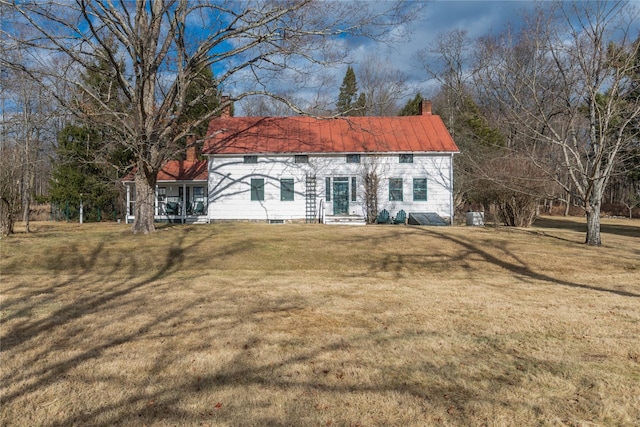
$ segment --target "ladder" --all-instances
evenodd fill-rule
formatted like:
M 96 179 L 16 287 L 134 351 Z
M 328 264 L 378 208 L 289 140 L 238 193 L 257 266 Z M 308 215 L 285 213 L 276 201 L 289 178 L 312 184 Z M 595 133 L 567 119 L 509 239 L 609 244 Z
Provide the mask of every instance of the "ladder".
M 307 175 L 306 178 L 306 223 L 312 223 L 316 222 L 316 175 Z

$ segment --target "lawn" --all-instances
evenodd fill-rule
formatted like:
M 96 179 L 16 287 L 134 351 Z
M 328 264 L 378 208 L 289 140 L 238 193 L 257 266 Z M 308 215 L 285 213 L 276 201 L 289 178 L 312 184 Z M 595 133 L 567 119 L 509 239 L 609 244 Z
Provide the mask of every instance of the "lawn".
M 0 424 L 4 426 L 417 426 L 441 425 L 484 426 L 623 426 L 640 424 L 640 220 L 603 219 L 603 248 L 584 246 L 584 219 L 546 218 L 530 229 L 456 227 L 277 225 L 239 223 L 162 227 L 152 235 L 132 236 L 125 224 L 32 223 L 32 234 L 19 233 L 0 241 L 0 358 Z

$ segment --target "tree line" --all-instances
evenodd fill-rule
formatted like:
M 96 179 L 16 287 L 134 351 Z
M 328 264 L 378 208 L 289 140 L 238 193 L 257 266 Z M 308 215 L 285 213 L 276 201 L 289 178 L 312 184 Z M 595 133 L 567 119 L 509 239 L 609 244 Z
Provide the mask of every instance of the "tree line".
M 638 12 L 630 2 L 545 2 L 524 17 L 523 26 L 475 39 L 459 28 L 439 35 L 434 43 L 416 52 L 414 66 L 430 77 L 420 88 L 409 84 L 406 76 L 380 57 L 371 55 L 355 65 L 338 42 L 346 36 L 380 40 L 397 25 L 410 23 L 425 4 L 401 1 L 384 3 L 384 8 L 353 2 L 337 2 L 330 15 L 322 3 L 309 0 L 290 2 L 222 2 L 175 0 L 140 0 L 115 6 L 96 2 L 19 2 L 1 0 L 4 27 L 1 48 L 2 131 L 0 215 L 3 235 L 9 232 L 20 211 L 27 225 L 31 200 L 76 201 L 81 198 L 107 212 L 118 208 L 118 178 L 135 169 L 136 207 L 133 233 L 153 232 L 154 190 L 158 171 L 167 160 L 181 157 L 189 135 L 204 135 L 208 121 L 233 103 L 241 104 L 246 115 L 306 114 L 344 116 L 415 115 L 424 92 L 434 101 L 434 112 L 442 117 L 462 152 L 455 159 L 455 202 L 459 210 L 478 205 L 495 206 L 500 220 L 507 225 L 529 226 L 544 199 L 581 207 L 587 215 L 586 243 L 600 245 L 600 211 L 605 198 L 634 208 L 640 199 L 639 141 L 640 91 Z M 326 70 L 339 64 L 348 65 L 340 88 L 330 83 Z

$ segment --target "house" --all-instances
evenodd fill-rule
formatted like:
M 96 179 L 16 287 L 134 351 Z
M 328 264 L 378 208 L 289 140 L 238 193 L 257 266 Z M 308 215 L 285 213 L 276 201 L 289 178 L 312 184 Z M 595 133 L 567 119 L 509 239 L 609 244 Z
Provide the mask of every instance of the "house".
M 161 222 L 196 223 L 208 223 L 207 210 L 207 160 L 199 160 L 197 154 L 195 146 L 190 146 L 187 150 L 186 160 L 172 160 L 167 162 L 159 172 L 156 185 L 155 220 Z M 126 189 L 126 223 L 132 223 L 135 216 L 135 188 L 134 181 L 135 173 L 131 171 L 122 181 Z
M 317 118 L 304 116 L 284 117 L 231 117 L 227 114 L 213 119 L 210 123 L 202 152 L 208 157 L 208 204 L 207 217 L 209 221 L 234 220 L 253 220 L 279 223 L 292 221 L 327 222 L 336 218 L 365 218 L 372 203 L 380 211 L 385 209 L 394 217 L 401 209 L 408 213 L 432 212 L 451 220 L 453 216 L 453 155 L 459 151 L 440 117 L 432 114 L 430 101 L 423 101 L 419 116 Z

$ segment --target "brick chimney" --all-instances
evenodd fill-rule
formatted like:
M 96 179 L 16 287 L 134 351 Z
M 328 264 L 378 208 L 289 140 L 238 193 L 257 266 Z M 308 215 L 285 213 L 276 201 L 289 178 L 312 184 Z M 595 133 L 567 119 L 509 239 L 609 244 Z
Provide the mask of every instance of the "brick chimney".
M 221 118 L 227 118 L 231 117 L 232 102 L 230 101 L 230 97 L 225 95 L 226 96 L 221 96 L 220 100 L 220 104 L 222 108 L 221 113 Z
M 187 138 L 186 161 L 197 161 L 198 159 L 197 141 L 195 135 L 188 135 Z
M 429 100 L 422 100 L 420 104 L 419 105 L 419 115 L 431 115 L 432 113 L 432 102 Z

